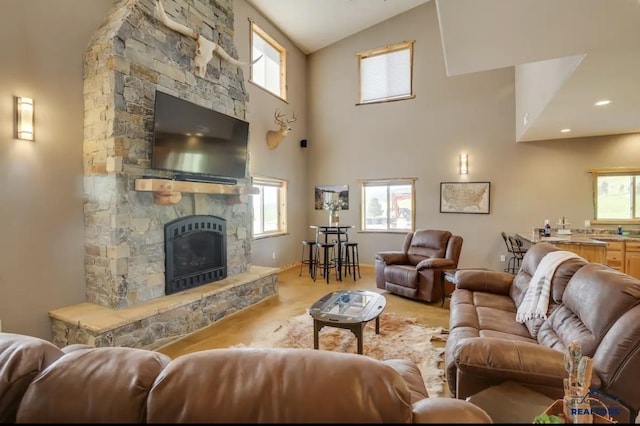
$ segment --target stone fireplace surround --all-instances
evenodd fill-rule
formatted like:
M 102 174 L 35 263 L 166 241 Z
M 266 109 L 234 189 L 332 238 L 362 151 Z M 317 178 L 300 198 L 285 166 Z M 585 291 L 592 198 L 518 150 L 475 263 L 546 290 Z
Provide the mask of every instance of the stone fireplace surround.
M 171 173 L 149 169 L 155 93 L 158 90 L 245 120 L 248 99 L 242 69 L 222 61 L 215 54 L 204 78 L 197 77 L 193 61 L 196 42 L 167 28 L 154 17 L 155 0 L 117 0 L 83 56 L 84 96 L 84 136 L 83 149 L 84 183 L 86 302 L 50 311 L 55 345 L 62 346 L 75 343 L 84 343 L 99 346 L 125 346 L 152 349 L 210 324 L 226 316 L 277 294 L 277 269 L 251 265 L 251 198 L 214 190 L 207 193 L 183 193 L 180 201 L 172 205 L 157 205 L 151 192 L 136 190 L 136 182 L 145 177 L 172 178 Z M 164 255 L 164 227 L 168 222 L 192 215 L 214 215 L 226 220 L 227 278 L 165 296 Z M 199 32 L 236 57 L 233 45 L 233 0 L 161 0 L 171 18 Z M 238 185 L 245 187 L 250 185 L 249 178 L 239 180 Z

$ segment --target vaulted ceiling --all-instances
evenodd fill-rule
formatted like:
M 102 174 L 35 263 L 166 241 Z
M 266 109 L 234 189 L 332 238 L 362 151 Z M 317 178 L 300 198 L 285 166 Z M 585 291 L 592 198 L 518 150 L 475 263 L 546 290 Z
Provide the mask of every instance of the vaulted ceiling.
M 640 132 L 640 0 L 434 0 L 437 9 L 447 74 L 451 76 L 515 66 L 516 141 L 526 141 Z M 418 0 L 247 0 L 270 20 L 305 53 L 312 53 L 339 40 L 429 1 Z M 604 99 L 612 100 L 607 106 L 596 106 L 595 102 Z M 572 129 L 562 134 L 561 129 Z

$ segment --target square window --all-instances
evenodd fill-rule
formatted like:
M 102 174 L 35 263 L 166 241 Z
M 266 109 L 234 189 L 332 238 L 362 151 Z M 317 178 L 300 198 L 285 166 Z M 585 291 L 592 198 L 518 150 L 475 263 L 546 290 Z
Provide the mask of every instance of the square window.
M 376 49 L 358 54 L 359 60 L 360 84 L 360 103 L 362 104 L 404 99 L 413 98 L 412 85 L 412 68 L 413 42 L 406 42 L 395 45 Z

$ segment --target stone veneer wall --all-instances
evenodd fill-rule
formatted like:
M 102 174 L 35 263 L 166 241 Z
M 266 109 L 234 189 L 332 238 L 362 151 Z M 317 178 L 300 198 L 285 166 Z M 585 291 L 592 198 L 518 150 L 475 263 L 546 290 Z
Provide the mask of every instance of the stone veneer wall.
M 248 98 L 241 68 L 223 61 L 215 54 L 203 79 L 197 76 L 193 61 L 197 42 L 168 28 L 155 18 L 156 0 L 116 0 L 102 26 L 95 34 L 83 57 L 84 75 L 84 135 L 83 152 L 84 176 L 86 303 L 51 312 L 55 342 L 61 346 L 74 343 L 154 347 L 160 341 L 183 335 L 277 293 L 277 276 L 274 271 L 268 278 L 260 277 L 239 287 L 229 286 L 227 295 L 209 291 L 191 302 L 177 306 L 164 292 L 164 224 L 177 218 L 194 214 L 205 214 L 223 217 L 227 225 L 227 277 L 246 275 L 251 268 L 251 202 L 236 196 L 182 193 L 182 201 L 170 206 L 154 204 L 152 192 L 135 192 L 135 180 L 143 176 L 172 177 L 172 173 L 150 170 L 150 161 L 155 94 L 158 90 L 244 120 Z M 204 37 L 219 44 L 230 54 L 237 57 L 233 43 L 233 0 L 162 0 L 164 8 L 171 19 L 197 31 Z M 133 314 L 131 323 L 122 325 L 123 314 L 104 314 L 101 307 L 132 312 L 147 311 L 150 301 L 156 311 L 142 319 Z M 83 319 L 91 316 L 100 312 L 100 322 L 112 325 L 93 329 L 83 325 Z M 167 298 L 166 305 L 159 310 L 157 300 Z M 238 185 L 250 185 L 250 179 L 239 179 Z
M 102 27 L 98 30 L 84 56 L 85 133 L 84 145 L 87 301 L 112 308 L 124 308 L 164 296 L 164 225 L 173 219 L 194 214 L 209 214 L 225 218 L 227 222 L 228 276 L 247 271 L 250 266 L 251 231 L 251 212 L 249 202 L 240 202 L 237 197 L 221 195 L 184 194 L 180 202 L 172 206 L 154 205 L 152 193 L 134 191 L 135 179 L 145 175 L 168 176 L 172 174 L 149 170 L 153 124 L 154 92 L 158 90 L 245 120 L 247 98 L 242 69 L 222 61 L 215 55 L 204 78 L 197 77 L 193 63 L 196 47 L 195 41 L 169 29 L 154 17 L 155 0 L 121 0 L 116 2 Z M 170 18 L 198 31 L 205 37 L 218 43 L 233 55 L 232 36 L 233 17 L 231 0 L 161 0 Z

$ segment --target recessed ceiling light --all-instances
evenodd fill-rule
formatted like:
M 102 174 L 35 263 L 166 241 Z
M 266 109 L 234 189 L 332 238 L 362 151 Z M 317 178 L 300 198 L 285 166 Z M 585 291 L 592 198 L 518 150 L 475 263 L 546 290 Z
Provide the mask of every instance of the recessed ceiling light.
M 611 103 L 611 100 L 608 100 L 604 99 L 606 100 L 601 100 L 596 102 L 595 105 L 598 106 L 602 106 L 607 105 Z
M 562 133 L 566 133 L 571 132 L 571 129 L 567 128 L 561 130 Z

